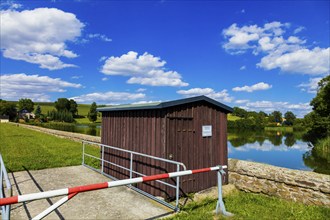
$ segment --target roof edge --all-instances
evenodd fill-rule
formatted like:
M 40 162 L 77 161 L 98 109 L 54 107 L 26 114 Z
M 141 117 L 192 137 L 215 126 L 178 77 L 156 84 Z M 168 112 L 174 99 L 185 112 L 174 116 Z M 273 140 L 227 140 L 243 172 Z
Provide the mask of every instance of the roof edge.
M 226 112 L 226 113 L 230 113 L 234 110 L 230 107 L 217 101 L 206 96 L 202 95 L 202 96 L 191 97 L 172 101 L 162 102 L 158 104 L 154 105 L 146 106 L 136 106 L 132 105 L 131 107 L 126 105 L 125 107 L 121 107 L 120 104 L 117 108 L 116 106 L 112 107 L 107 107 L 97 108 L 97 111 L 101 112 L 112 111 L 119 111 L 138 110 L 159 109 L 166 108 L 179 105 L 186 104 L 199 101 L 205 101 L 214 105 L 220 108 Z

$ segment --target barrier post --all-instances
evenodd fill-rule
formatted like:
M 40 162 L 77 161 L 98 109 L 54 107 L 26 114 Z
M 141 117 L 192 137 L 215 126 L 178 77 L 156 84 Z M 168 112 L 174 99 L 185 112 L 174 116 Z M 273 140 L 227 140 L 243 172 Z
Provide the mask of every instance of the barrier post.
M 224 175 L 226 174 L 221 166 L 219 166 L 219 170 L 217 171 L 218 187 L 218 199 L 216 207 L 216 212 L 217 216 L 219 213 L 219 209 L 220 209 L 223 215 L 228 216 L 233 216 L 233 214 L 229 212 L 226 211 L 225 206 L 223 201 L 222 192 L 222 175 Z
M 178 212 L 179 210 L 179 198 L 180 182 L 180 177 L 178 177 L 180 176 L 176 177 L 176 207 L 175 211 Z M 180 170 L 180 167 L 177 163 L 177 172 L 181 171 Z

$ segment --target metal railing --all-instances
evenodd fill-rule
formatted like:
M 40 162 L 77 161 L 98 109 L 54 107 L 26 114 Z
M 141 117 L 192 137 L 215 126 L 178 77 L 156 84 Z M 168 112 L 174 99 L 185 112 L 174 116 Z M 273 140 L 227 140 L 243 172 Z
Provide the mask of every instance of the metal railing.
M 108 177 L 114 180 L 118 180 L 118 179 L 104 172 L 104 167 L 105 163 L 109 164 L 127 171 L 129 171 L 129 176 L 132 180 L 134 173 L 142 177 L 146 176 L 148 175 L 133 170 L 133 166 L 134 156 L 140 156 L 158 161 L 160 161 L 176 165 L 176 172 L 182 171 L 186 170 L 186 166 L 183 163 L 176 161 L 166 159 L 149 155 L 136 152 L 119 148 L 98 143 L 87 141 L 82 141 L 83 148 L 82 161 L 82 165 L 83 165 Z M 179 175 L 176 179 L 176 183 L 175 185 L 159 180 L 155 181 L 165 185 L 176 189 L 176 201 L 175 206 L 160 199 L 146 192 L 131 185 L 128 185 L 128 187 L 166 206 L 176 211 L 179 211 L 179 203 L 180 181 Z M 125 167 L 114 163 L 110 161 L 104 160 L 104 153 L 105 148 L 111 149 L 120 152 L 124 152 L 129 154 L 129 167 Z M 85 146 L 86 144 L 99 146 L 101 149 L 101 158 L 92 155 L 85 152 Z M 85 157 L 89 157 L 101 161 L 101 168 L 97 169 L 89 165 L 85 164 Z M 184 169 L 180 170 L 180 168 L 181 167 Z
M 12 191 L 11 184 L 9 180 L 6 168 L 2 158 L 2 156 L 0 153 L 0 185 L 1 187 L 0 198 L 11 197 L 12 195 Z M 11 205 L 4 205 L 6 206 L 1 206 L 1 215 L 3 220 L 9 220 L 10 218 Z M 5 182 L 6 188 L 5 190 L 4 186 L 4 182 Z

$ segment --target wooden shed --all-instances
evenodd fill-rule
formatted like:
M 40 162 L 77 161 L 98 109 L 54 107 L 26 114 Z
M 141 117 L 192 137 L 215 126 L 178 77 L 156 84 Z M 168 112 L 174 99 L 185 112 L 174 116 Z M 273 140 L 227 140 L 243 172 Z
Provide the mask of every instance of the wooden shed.
M 218 165 L 227 165 L 228 161 L 227 142 L 227 113 L 233 112 L 231 108 L 205 96 L 199 96 L 173 101 L 143 104 L 123 105 L 102 108 L 98 108 L 98 111 L 102 112 L 102 129 L 101 140 L 102 144 L 108 145 L 181 162 L 185 164 L 188 169 L 196 169 Z M 181 178 L 181 194 L 199 191 L 217 185 L 216 174 L 214 172 L 186 176 Z M 134 161 L 134 170 L 149 175 L 176 171 L 176 166 L 167 164 L 163 162 L 156 162 L 150 159 L 140 158 L 136 157 Z M 137 187 L 153 195 L 167 198 L 175 196 L 175 192 L 167 186 L 162 185 L 156 182 L 139 183 Z M 129 154 L 125 153 L 119 153 L 109 149 L 105 151 L 105 159 L 125 167 L 129 167 Z M 110 165 L 106 165 L 103 170 L 110 175 L 120 179 L 124 179 L 129 178 L 129 173 L 123 170 Z M 166 180 L 172 183 L 176 180 Z

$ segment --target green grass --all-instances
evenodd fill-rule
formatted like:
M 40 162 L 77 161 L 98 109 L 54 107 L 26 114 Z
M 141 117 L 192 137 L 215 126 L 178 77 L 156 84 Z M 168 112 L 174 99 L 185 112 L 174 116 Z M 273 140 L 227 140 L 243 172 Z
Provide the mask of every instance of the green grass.
M 84 118 L 75 118 L 76 123 L 81 124 L 90 124 L 93 122 L 89 121 L 89 120 L 86 115 Z M 99 123 L 100 125 L 101 121 L 101 117 L 98 116 L 97 119 L 98 120 L 94 123 Z
M 289 132 L 293 132 L 293 127 L 283 127 L 279 126 L 277 127 L 265 127 L 264 129 L 267 131 L 276 131 Z
M 24 170 L 24 168 L 31 170 L 35 170 L 56 167 L 62 167 L 67 166 L 80 165 L 82 161 L 82 147 L 81 143 L 75 142 L 70 140 L 57 137 L 43 133 L 20 127 L 18 127 L 12 124 L 0 124 L 0 150 L 6 166 L 9 171 L 17 171 Z M 95 147 L 90 146 L 87 150 L 90 154 L 99 157 L 99 149 Z M 98 166 L 97 161 L 86 161 L 93 166 Z
M 235 121 L 241 119 L 240 117 L 232 115 L 233 114 L 228 114 L 227 117 L 228 120 L 231 121 Z
M 216 217 L 213 212 L 215 209 L 217 201 L 208 199 L 198 203 L 193 202 L 184 207 L 178 215 L 168 218 L 172 220 L 182 220 L 201 219 L 205 220 L 210 219 L 250 219 L 252 220 L 257 219 L 297 219 L 302 220 L 330 219 L 330 209 L 325 207 L 315 206 L 308 206 L 301 203 L 297 203 L 284 200 L 275 197 L 271 197 L 259 194 L 247 193 L 239 191 L 241 192 L 231 194 L 224 199 L 226 210 L 234 214 L 234 216 L 227 218 L 220 215 Z
M 324 158 L 330 165 L 330 137 L 326 137 L 326 138 L 319 140 L 317 142 L 314 147 L 314 152 L 315 150 L 318 156 L 319 154 L 319 157 Z

